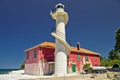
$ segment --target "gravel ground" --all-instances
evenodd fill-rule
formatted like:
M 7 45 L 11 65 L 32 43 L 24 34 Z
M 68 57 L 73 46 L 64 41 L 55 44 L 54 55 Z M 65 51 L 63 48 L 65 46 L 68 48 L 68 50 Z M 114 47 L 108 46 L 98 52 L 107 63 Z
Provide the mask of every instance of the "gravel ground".
M 22 80 L 111 80 L 109 79 L 108 79 L 106 74 L 96 74 L 94 78 L 91 78 L 92 74 L 82 74 L 74 76 L 69 76 L 59 77 L 53 76 L 55 77 L 45 77 L 33 79 L 19 79 Z

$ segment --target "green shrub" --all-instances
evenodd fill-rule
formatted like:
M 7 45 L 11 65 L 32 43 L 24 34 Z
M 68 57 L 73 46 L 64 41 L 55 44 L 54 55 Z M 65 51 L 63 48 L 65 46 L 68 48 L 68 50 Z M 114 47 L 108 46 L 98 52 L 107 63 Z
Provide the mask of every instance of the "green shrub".
M 118 64 L 114 64 L 112 68 L 119 68 L 119 65 Z

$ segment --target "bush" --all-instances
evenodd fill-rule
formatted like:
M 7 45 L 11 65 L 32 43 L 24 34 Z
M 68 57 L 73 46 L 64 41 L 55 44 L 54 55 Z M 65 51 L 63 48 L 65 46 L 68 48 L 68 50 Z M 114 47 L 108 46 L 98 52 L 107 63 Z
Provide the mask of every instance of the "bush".
M 114 64 L 112 68 L 119 68 L 119 65 L 118 64 Z
M 84 64 L 83 67 L 84 68 L 86 73 L 91 73 L 92 67 L 90 67 L 90 64 Z

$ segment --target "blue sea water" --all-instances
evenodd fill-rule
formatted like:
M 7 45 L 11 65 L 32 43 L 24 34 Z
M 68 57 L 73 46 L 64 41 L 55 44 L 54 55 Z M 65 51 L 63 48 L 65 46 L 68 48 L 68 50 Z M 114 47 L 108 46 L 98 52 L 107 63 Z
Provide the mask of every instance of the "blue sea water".
M 7 74 L 12 71 L 18 70 L 20 69 L 0 69 L 0 74 Z

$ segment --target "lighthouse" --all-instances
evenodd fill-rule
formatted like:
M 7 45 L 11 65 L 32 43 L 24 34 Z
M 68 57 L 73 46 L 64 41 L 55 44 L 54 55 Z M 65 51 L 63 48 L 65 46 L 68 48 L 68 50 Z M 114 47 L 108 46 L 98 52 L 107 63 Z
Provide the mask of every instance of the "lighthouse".
M 55 70 L 54 75 L 59 76 L 63 76 L 67 74 L 67 56 L 70 52 L 70 47 L 66 40 L 66 38 L 65 25 L 67 24 L 68 20 L 68 13 L 64 11 L 64 5 L 60 3 L 55 6 L 56 10 L 57 11 L 53 12 L 50 13 L 53 19 L 56 20 L 56 30 L 50 34 L 55 37 L 55 42 L 56 46 L 55 51 Z

